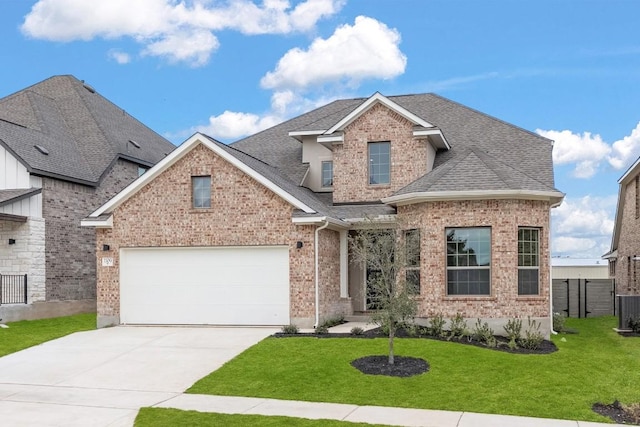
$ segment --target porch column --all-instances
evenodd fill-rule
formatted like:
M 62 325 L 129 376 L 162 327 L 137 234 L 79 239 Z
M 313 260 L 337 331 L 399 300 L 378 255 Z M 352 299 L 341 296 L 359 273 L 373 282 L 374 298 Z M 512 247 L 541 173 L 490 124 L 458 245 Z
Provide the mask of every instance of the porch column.
M 346 298 L 349 296 L 348 291 L 348 246 L 347 231 L 343 230 L 339 232 L 340 240 L 340 298 Z

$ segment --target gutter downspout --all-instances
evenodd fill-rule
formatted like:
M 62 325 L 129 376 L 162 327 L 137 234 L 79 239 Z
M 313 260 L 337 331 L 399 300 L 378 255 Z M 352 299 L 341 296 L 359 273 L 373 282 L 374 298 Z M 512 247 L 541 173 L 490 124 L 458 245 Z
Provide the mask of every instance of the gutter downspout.
M 324 220 L 324 224 L 321 226 L 316 228 L 315 233 L 315 296 L 315 317 L 314 330 L 319 324 L 319 256 L 318 252 L 319 246 L 319 231 L 324 229 L 329 226 L 329 222 L 325 216 Z
M 548 249 L 549 257 L 548 255 L 549 269 L 549 297 L 550 319 L 550 331 L 551 335 L 556 335 L 559 333 L 553 329 L 553 315 L 554 317 L 553 308 L 553 293 L 552 286 L 553 288 L 552 265 L 551 238 L 551 211 L 549 218 L 548 235 Z

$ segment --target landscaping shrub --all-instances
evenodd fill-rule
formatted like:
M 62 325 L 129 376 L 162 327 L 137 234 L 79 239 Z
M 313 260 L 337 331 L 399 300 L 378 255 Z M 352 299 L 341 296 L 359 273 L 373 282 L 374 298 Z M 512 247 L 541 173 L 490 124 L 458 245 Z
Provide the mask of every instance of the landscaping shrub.
M 445 331 L 444 327 L 446 322 L 442 313 L 436 313 L 429 321 L 429 334 L 436 337 L 442 337 L 445 335 Z
M 340 315 L 339 316 L 333 317 L 326 320 L 320 325 L 322 326 L 326 326 L 324 327 L 329 328 L 345 323 L 344 316 Z
M 299 329 L 296 325 L 292 324 L 288 324 L 290 325 L 284 325 L 282 328 L 282 332 L 285 334 L 295 334 L 299 333 Z
M 497 341 L 494 335 L 494 332 L 492 328 L 490 328 L 487 322 L 482 323 L 481 319 L 477 319 L 477 321 L 472 333 L 472 337 L 476 340 L 480 342 L 484 343 L 489 347 L 494 347 L 497 345 Z
M 640 316 L 636 317 L 637 318 L 630 317 L 628 321 L 628 327 L 635 333 L 640 333 Z
M 532 350 L 536 350 L 542 343 L 544 339 L 543 334 L 539 331 L 541 324 L 528 317 L 528 325 L 524 335 L 520 340 L 520 345 L 524 348 Z
M 451 319 L 450 326 L 449 338 L 460 338 L 464 337 L 467 332 L 467 323 L 462 314 L 458 312 L 455 317 Z
M 522 319 L 510 319 L 507 323 L 503 328 L 507 335 L 507 339 L 510 340 L 508 344 L 509 348 L 513 349 L 517 348 L 517 344 L 521 337 L 522 323 Z
M 353 335 L 362 335 L 364 332 L 363 328 L 356 326 L 352 328 L 350 332 Z
M 566 328 L 565 323 L 566 325 L 566 316 L 564 313 L 554 312 L 553 315 L 553 330 L 557 332 L 564 332 Z
M 323 324 L 316 327 L 315 332 L 316 334 L 321 335 L 325 335 L 329 333 L 328 327 L 327 326 Z

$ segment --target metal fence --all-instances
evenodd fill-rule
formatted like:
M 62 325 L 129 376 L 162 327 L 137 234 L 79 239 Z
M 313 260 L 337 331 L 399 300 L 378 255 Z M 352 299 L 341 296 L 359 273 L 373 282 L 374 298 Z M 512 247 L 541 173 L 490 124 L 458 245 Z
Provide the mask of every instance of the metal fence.
M 634 295 L 618 295 L 618 301 L 619 323 L 618 328 L 621 330 L 625 330 L 629 329 L 628 322 L 630 318 L 636 319 L 636 318 L 640 317 L 640 296 Z
M 6 275 L 0 274 L 0 304 L 27 304 L 27 288 L 28 284 L 27 275 Z

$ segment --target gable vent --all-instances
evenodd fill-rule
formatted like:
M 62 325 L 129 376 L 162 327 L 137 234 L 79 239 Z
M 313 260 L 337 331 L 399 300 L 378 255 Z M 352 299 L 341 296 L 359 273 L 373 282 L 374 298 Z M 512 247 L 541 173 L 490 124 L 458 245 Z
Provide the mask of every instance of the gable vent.
M 35 148 L 41 153 L 45 155 L 49 155 L 49 151 L 44 147 L 40 145 L 34 145 Z
M 140 144 L 133 140 L 129 140 L 130 143 L 135 147 L 139 149 L 141 148 Z

